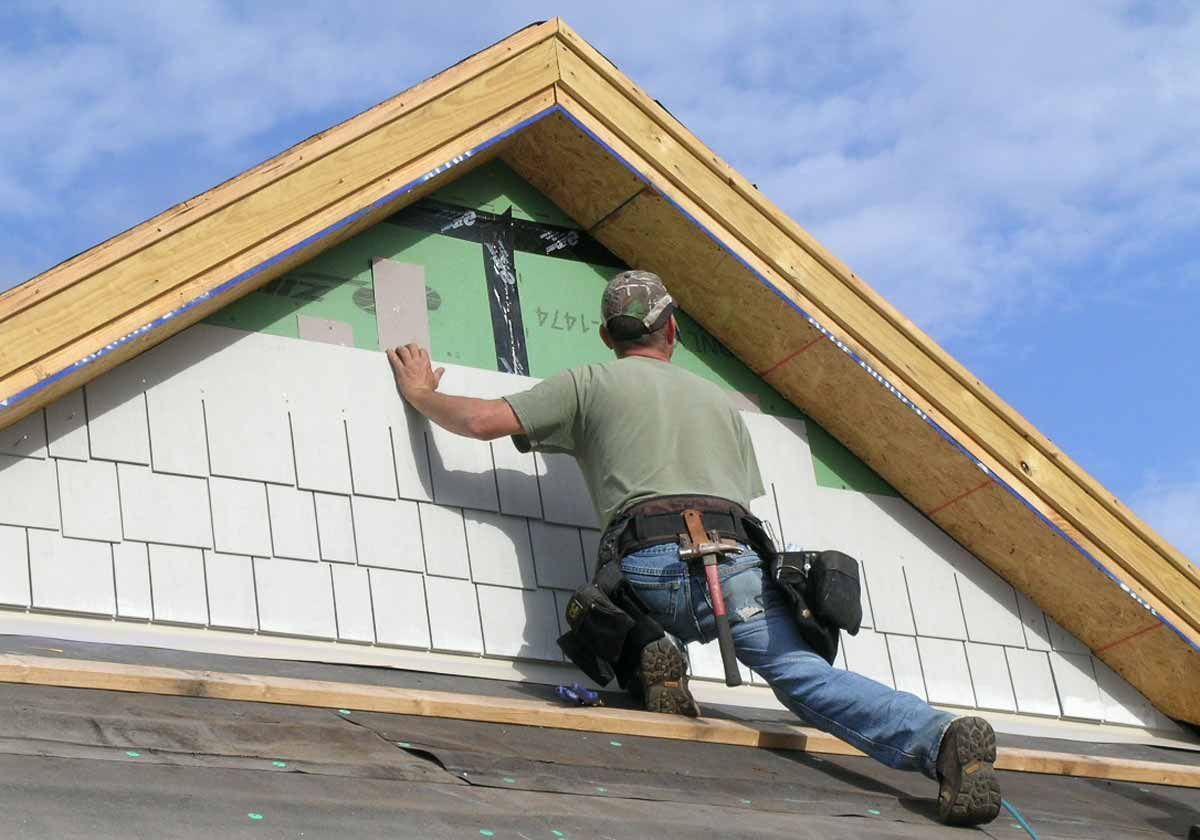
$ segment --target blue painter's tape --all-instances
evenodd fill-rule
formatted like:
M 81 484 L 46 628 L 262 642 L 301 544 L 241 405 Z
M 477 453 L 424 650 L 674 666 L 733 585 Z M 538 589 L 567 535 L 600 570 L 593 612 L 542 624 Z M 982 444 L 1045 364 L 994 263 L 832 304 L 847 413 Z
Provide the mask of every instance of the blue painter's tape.
M 414 189 L 475 156 L 512 135 L 560 110 L 562 106 L 554 105 L 517 124 L 401 186 L 395 190 L 251 268 L 203 293 L 190 301 L 119 338 L 70 365 L 4 400 L 0 400 L 0 412 L 11 408 L 64 378 L 80 370 L 140 337 L 156 329 L 205 302 L 219 297 L 289 257 L 317 243 Z
M 1087 550 L 1035 507 L 1009 484 L 995 474 L 979 459 L 934 420 L 914 402 L 812 316 L 776 287 L 745 259 L 735 252 L 689 212 L 661 190 L 656 190 L 657 194 L 711 240 L 724 252 L 737 261 L 768 289 L 776 295 L 844 353 L 869 375 L 936 431 L 939 435 L 973 463 L 982 472 L 1015 497 L 1054 533 L 1078 551 L 1096 568 L 1145 609 L 1147 613 L 1168 627 L 1194 650 L 1200 651 L 1200 646 L 1135 593 L 1130 587 L 1103 565 Z M 646 176 L 639 172 L 615 150 L 569 112 L 556 105 L 567 119 L 616 159 L 621 162 L 644 183 L 652 185 Z

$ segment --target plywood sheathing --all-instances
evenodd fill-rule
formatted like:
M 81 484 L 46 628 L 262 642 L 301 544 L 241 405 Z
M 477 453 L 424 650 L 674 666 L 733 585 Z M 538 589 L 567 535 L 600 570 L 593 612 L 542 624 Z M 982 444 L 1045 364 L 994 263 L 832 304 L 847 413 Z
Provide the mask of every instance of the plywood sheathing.
M 147 334 L 140 349 L 199 319 L 446 182 L 435 175 L 481 159 L 458 160 L 552 106 L 556 68 L 552 25 L 530 28 L 348 122 L 307 141 L 246 174 L 121 235 L 0 296 L 4 341 L 0 343 L 0 399 L 8 398 L 53 376 L 107 345 L 123 339 L 166 313 L 195 302 L 247 270 L 257 273 L 210 305 L 192 306 L 172 328 Z M 103 370 L 91 365 L 33 399 L 22 400 L 0 420 L 7 424 Z M 393 193 L 411 184 L 411 188 L 388 202 Z M 124 359 L 137 350 L 116 355 Z
M 2 427 L 338 242 L 423 193 L 420 188 L 397 192 L 473 150 L 502 151 L 490 142 L 557 105 L 573 122 L 541 120 L 514 141 L 505 158 L 629 263 L 657 268 L 671 281 L 685 307 L 747 362 L 948 530 L 956 507 L 1005 493 L 1011 502 L 988 514 L 997 518 L 957 523 L 956 539 L 1000 571 L 1007 562 L 985 537 L 989 529 L 1025 546 L 1042 545 L 1009 571 L 1036 562 L 1063 569 L 1064 587 L 1031 578 L 1016 583 L 1170 714 L 1200 723 L 1195 645 L 1200 638 L 1200 572 L 806 234 L 565 25 L 553 20 L 521 32 L 371 111 L 0 296 L 0 400 L 52 382 L 0 414 Z M 1176 627 L 1151 631 L 1133 619 L 1140 602 Z M 1081 549 L 1123 583 L 1130 596 L 1099 571 L 1081 572 Z M 1111 595 L 1124 603 L 1109 615 L 1096 606 Z M 832 332 L 837 344 L 814 327 L 813 321 Z M 1158 620 L 1139 605 L 1145 623 Z M 898 394 L 918 404 L 918 415 Z

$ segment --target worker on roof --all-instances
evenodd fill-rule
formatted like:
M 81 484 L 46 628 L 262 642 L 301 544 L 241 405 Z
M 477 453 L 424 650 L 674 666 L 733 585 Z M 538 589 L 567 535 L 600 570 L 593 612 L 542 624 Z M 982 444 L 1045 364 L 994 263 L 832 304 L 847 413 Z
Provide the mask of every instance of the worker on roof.
M 688 687 L 683 644 L 717 638 L 720 611 L 738 660 L 766 680 L 784 705 L 806 722 L 839 737 L 891 768 L 920 771 L 939 782 L 939 815 L 949 824 L 972 825 L 992 821 L 1001 807 L 995 769 L 995 736 L 988 722 L 978 717 L 953 718 L 913 695 L 832 666 L 840 625 L 856 633 L 857 621 L 832 626 L 816 620 L 792 588 L 786 594 L 763 558 L 779 557 L 758 520 L 749 514 L 750 502 L 765 492 L 748 431 L 737 409 L 717 386 L 670 363 L 678 336 L 674 301 L 657 275 L 644 271 L 625 271 L 610 280 L 603 294 L 601 338 L 617 359 L 564 371 L 521 393 L 492 401 L 440 393 L 441 369 L 433 370 L 427 350 L 414 344 L 387 351 L 398 388 L 411 407 L 448 431 L 482 440 L 511 436 L 520 451 L 570 452 L 577 460 L 603 527 L 596 577 L 572 597 L 566 616 L 573 630 L 559 641 L 568 656 L 602 685 L 614 674 L 649 710 L 692 715 L 699 713 Z M 697 565 L 684 562 L 689 529 L 700 523 L 724 553 L 708 585 Z

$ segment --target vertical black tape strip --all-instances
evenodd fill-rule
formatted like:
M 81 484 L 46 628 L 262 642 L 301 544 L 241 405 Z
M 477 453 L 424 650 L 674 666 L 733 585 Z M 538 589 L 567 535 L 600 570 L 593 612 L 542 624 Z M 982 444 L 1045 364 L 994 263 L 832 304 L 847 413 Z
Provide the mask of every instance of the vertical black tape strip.
M 514 257 L 514 228 L 511 208 L 480 231 L 484 265 L 496 351 L 498 371 L 528 376 L 529 367 Z

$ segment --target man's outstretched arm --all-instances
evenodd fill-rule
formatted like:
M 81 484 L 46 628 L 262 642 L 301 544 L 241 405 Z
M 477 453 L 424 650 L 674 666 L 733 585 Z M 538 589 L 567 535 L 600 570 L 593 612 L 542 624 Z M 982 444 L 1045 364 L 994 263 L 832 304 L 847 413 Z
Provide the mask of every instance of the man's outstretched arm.
M 524 429 L 510 405 L 503 399 L 489 400 L 444 394 L 437 390 L 445 368 L 433 369 L 428 352 L 415 343 L 386 351 L 400 395 L 416 410 L 436 424 L 456 434 L 482 440 L 487 440 L 524 433 Z

